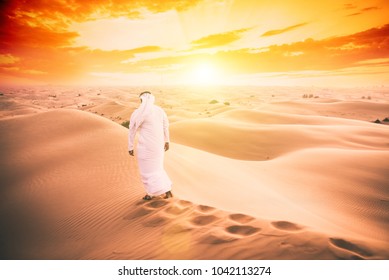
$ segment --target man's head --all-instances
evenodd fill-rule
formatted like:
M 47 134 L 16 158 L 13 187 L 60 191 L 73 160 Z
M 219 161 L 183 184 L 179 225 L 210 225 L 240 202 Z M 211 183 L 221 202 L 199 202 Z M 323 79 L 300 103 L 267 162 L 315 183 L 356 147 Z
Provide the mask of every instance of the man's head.
M 147 91 L 143 91 L 145 92 L 140 93 L 139 97 L 140 97 L 145 94 L 151 94 L 151 92 Z
M 147 95 L 145 94 L 150 94 L 151 96 L 151 92 L 147 91 L 143 91 L 145 92 L 140 93 L 139 97 L 142 103 L 142 96 Z

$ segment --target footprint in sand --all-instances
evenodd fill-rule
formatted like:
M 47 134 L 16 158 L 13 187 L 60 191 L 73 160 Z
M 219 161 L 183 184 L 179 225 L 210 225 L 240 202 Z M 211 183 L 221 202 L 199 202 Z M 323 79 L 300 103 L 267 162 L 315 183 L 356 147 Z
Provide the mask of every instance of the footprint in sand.
M 177 216 L 182 214 L 188 211 L 189 209 L 188 207 L 184 208 L 182 208 L 178 206 L 174 205 L 175 206 L 172 206 L 166 209 L 165 212 L 169 214 Z
M 162 207 L 170 203 L 169 202 L 168 200 L 162 200 L 161 199 L 157 200 L 151 201 L 144 205 L 146 206 L 153 209 L 157 209 Z
M 230 220 L 243 224 L 247 223 L 253 220 L 254 220 L 254 218 L 250 216 L 244 214 L 240 214 L 239 213 L 235 214 L 230 214 L 229 216 Z
M 125 219 L 129 220 L 147 216 L 148 215 L 154 212 L 155 212 L 155 210 L 160 208 L 168 204 L 169 202 L 165 200 L 153 200 L 155 201 L 146 202 L 142 201 L 135 204 L 139 207 L 135 212 L 134 212 L 125 216 L 124 219 Z
M 298 231 L 303 229 L 303 227 L 297 224 L 286 221 L 274 221 L 276 222 L 271 222 L 271 225 L 280 230 L 287 231 Z
M 333 238 L 329 238 L 329 242 L 334 246 L 339 249 L 345 250 L 350 252 L 352 254 L 357 254 L 355 255 L 351 255 L 350 258 L 355 259 L 362 259 L 362 257 L 370 257 L 374 255 L 370 252 L 370 251 L 359 246 L 349 241 L 343 239 Z
M 199 216 L 195 216 L 191 221 L 191 223 L 197 226 L 202 226 L 207 225 L 217 220 L 219 218 L 213 215 L 197 215 Z
M 200 243 L 211 244 L 221 244 L 231 242 L 237 240 L 237 238 L 221 234 L 215 233 L 208 235 L 201 239 Z
M 178 203 L 179 204 L 182 206 L 186 207 L 193 206 L 193 203 L 189 201 L 183 200 L 179 200 Z
M 199 205 L 198 204 L 197 209 L 201 211 L 199 212 L 207 213 L 212 211 L 216 209 L 215 208 L 210 206 L 203 205 Z
M 256 227 L 245 225 L 231 225 L 233 226 L 228 226 L 226 229 L 227 232 L 233 234 L 243 236 L 249 236 L 254 234 L 260 231 L 262 229 Z

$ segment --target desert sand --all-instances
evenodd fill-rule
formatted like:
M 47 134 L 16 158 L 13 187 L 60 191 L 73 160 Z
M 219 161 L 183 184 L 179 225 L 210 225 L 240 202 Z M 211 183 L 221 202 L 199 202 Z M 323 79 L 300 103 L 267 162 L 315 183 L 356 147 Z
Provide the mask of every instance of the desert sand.
M 121 125 L 139 104 L 138 95 L 144 88 L 96 87 L 42 87 L 2 88 L 0 98 L 0 249 L 0 259 L 268 259 L 389 259 L 389 127 L 384 119 L 389 117 L 389 88 L 348 88 L 248 87 L 148 88 L 156 95 L 157 104 L 164 108 L 170 120 L 171 146 L 165 157 L 165 167 L 173 182 L 174 198 L 167 200 L 156 198 L 150 201 L 143 201 L 144 190 L 138 172 L 136 158 L 127 154 L 127 128 Z

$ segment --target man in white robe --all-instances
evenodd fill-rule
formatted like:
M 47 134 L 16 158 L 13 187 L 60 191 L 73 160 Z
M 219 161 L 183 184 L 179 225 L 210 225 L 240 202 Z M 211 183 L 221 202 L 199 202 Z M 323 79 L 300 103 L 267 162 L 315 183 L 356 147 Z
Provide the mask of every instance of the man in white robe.
M 129 129 L 128 146 L 129 154 L 134 157 L 134 141 L 137 131 L 139 132 L 137 148 L 137 157 L 141 178 L 147 193 L 142 199 L 149 200 L 156 196 L 164 195 L 164 198 L 172 197 L 171 189 L 172 183 L 163 166 L 164 158 L 164 152 L 169 149 L 169 124 L 166 113 L 158 106 L 154 104 L 156 98 L 149 92 L 142 92 L 140 95 L 141 103 L 140 107 L 133 112 L 130 119 Z

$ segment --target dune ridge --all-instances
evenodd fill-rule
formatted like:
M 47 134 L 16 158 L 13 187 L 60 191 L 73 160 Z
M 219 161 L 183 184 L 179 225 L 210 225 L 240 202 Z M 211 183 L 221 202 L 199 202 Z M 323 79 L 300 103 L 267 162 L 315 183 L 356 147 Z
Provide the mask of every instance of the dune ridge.
M 290 152 L 308 148 L 321 147 L 361 150 L 373 150 L 386 149 L 388 145 L 389 128 L 385 128 L 361 121 L 343 120 L 336 124 L 336 118 L 316 118 L 315 123 L 304 123 L 305 117 L 300 117 L 295 121 L 289 120 L 289 123 L 284 123 L 275 116 L 274 125 L 265 120 L 260 123 L 254 120 L 264 115 L 260 113 L 255 113 L 256 117 L 252 118 L 253 113 L 248 111 L 245 117 L 253 119 L 254 123 L 241 123 L 240 118 L 245 113 L 241 111 L 228 115 L 228 121 L 221 117 L 211 119 L 199 119 L 176 122 L 171 125 L 171 134 L 175 142 L 235 159 L 252 160 L 266 160 L 275 158 Z M 229 119 L 233 116 L 238 115 L 238 121 Z M 283 118 L 288 117 L 284 114 Z

